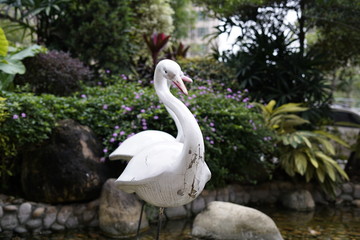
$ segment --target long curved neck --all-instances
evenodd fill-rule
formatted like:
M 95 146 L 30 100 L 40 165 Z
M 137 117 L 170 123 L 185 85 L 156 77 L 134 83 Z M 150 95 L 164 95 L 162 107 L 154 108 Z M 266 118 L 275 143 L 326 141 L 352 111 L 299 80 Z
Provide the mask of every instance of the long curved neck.
M 204 149 L 203 137 L 201 131 L 197 122 L 195 118 L 188 108 L 178 99 L 172 95 L 168 87 L 165 79 L 155 70 L 155 79 L 154 83 L 157 94 L 166 107 L 172 111 L 178 120 L 180 125 L 183 132 L 184 140 L 184 146 L 180 157 L 183 157 L 189 161 L 191 161 L 191 157 L 188 157 L 192 154 L 195 154 L 199 159 L 203 159 Z

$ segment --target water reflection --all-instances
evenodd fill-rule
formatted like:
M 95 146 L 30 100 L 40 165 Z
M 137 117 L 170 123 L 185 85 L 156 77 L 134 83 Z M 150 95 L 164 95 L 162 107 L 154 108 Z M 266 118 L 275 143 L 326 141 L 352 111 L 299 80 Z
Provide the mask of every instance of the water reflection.
M 310 212 L 300 212 L 288 211 L 280 208 L 270 207 L 255 207 L 272 218 L 280 230 L 284 240 L 305 240 L 309 239 L 328 240 L 351 240 L 360 239 L 360 208 L 342 207 L 317 207 L 316 211 Z M 49 235 L 25 236 L 16 236 L 4 238 L 0 232 L 0 239 L 23 240 L 23 239 L 38 240 L 58 240 L 62 239 L 75 240 L 91 239 L 102 240 L 109 240 L 113 239 L 104 235 L 97 229 L 87 229 L 80 231 L 71 231 L 56 233 Z M 191 235 L 191 230 L 192 220 L 178 220 L 164 223 L 161 233 L 160 240 L 196 240 Z M 141 234 L 141 240 L 151 240 L 155 239 L 156 231 L 156 226 L 151 226 L 151 228 Z M 134 237 L 122 239 L 127 240 L 136 240 Z

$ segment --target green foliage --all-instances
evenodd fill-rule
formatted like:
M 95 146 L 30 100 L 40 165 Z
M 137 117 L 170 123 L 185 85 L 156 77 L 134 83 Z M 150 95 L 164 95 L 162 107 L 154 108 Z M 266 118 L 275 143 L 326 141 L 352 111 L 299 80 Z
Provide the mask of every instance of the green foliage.
M 14 154 L 20 152 L 30 144 L 40 144 L 48 138 L 56 121 L 62 119 L 71 118 L 93 129 L 100 139 L 104 141 L 104 158 L 128 137 L 138 132 L 148 129 L 157 129 L 176 135 L 175 124 L 164 107 L 160 104 L 153 87 L 143 87 L 141 81 L 132 81 L 123 76 L 106 78 L 98 87 L 86 87 L 76 95 L 68 97 L 57 97 L 45 94 L 38 96 L 26 93 L 2 93 L 7 98 L 6 106 L 11 117 L 7 118 L 0 130 L 0 134 L 8 139 L 2 149 L 11 146 L 17 147 L 13 150 Z M 266 160 L 267 154 L 272 152 L 273 145 L 271 141 L 272 132 L 265 128 L 261 116 L 248 102 L 246 91 L 242 92 L 233 90 L 229 88 L 225 90 L 221 85 L 214 84 L 209 80 L 199 83 L 191 89 L 190 96 L 178 95 L 196 116 L 202 129 L 206 146 L 206 158 L 213 173 L 212 186 L 220 186 L 233 181 L 251 183 L 267 180 L 271 177 L 272 167 Z M 173 94 L 178 94 L 175 89 Z
M 173 35 L 175 39 L 179 39 L 188 37 L 189 30 L 194 26 L 196 19 L 196 13 L 193 9 L 192 2 L 191 0 L 170 0 L 170 4 L 174 11 L 173 17 L 174 29 Z
M 212 80 L 214 84 L 218 87 L 229 88 L 227 87 L 238 89 L 239 85 L 236 83 L 235 72 L 234 70 L 223 63 L 215 60 L 212 58 L 196 58 L 186 59 L 182 58 L 177 60 L 180 65 L 185 73 L 189 75 L 194 80 L 194 85 L 196 85 L 204 80 Z
M 48 48 L 62 50 L 67 52 L 70 51 L 72 55 L 79 58 L 88 65 L 92 65 L 96 69 L 104 68 L 119 72 L 119 68 L 126 69 L 129 65 L 130 59 L 133 52 L 133 46 L 130 39 L 131 35 L 131 16 L 133 12 L 130 5 L 133 1 L 121 0 L 109 0 L 105 1 L 99 0 L 82 1 L 68 0 L 58 0 L 46 1 L 42 0 L 28 1 L 2 0 L 2 16 L 17 24 L 19 24 L 37 35 L 38 42 L 46 45 Z
M 26 48 L 22 48 L 18 47 L 18 48 L 9 47 L 8 50 L 7 55 L 3 56 L 0 55 L 0 90 L 8 91 L 13 89 L 13 81 L 16 74 L 24 74 L 26 70 L 25 66 L 22 62 L 23 59 L 34 56 L 39 53 L 45 51 L 45 48 L 38 45 L 33 45 Z
M 8 51 L 8 46 L 9 44 L 7 40 L 4 32 L 2 28 L 0 28 L 0 56 L 6 56 Z
M 280 165 L 289 176 L 293 177 L 297 174 L 304 176 L 307 182 L 314 179 L 318 182 L 322 188 L 330 193 L 334 193 L 335 189 L 344 179 L 348 181 L 348 176 L 332 157 L 335 155 L 335 150 L 330 140 L 335 141 L 349 148 L 349 145 L 336 136 L 324 131 L 318 130 L 311 131 L 309 130 L 298 130 L 298 127 L 309 122 L 295 114 L 304 111 L 308 109 L 300 106 L 301 104 L 290 103 L 282 105 L 275 109 L 276 102 L 273 100 L 266 105 L 260 105 L 267 127 L 274 130 L 277 135 L 277 146 L 279 154 Z
M 241 87 L 248 88 L 251 96 L 253 100 L 268 102 L 273 99 L 280 105 L 291 102 L 305 102 L 309 107 L 320 106 L 327 106 L 331 96 L 330 88 L 326 83 L 321 68 L 324 62 L 323 56 L 311 51 L 304 53 L 293 50 L 291 46 L 292 42 L 291 36 L 287 35 L 274 25 L 267 29 L 259 29 L 256 27 L 251 28 L 253 33 L 251 36 L 246 37 L 242 43 L 241 50 L 236 53 L 230 53 L 225 56 L 228 65 L 237 70 L 237 79 Z
M 80 60 L 70 57 L 69 53 L 53 50 L 46 53 L 39 54 L 33 58 L 24 60 L 24 64 L 26 65 L 27 71 L 24 75 L 20 75 L 15 78 L 15 83 L 21 85 L 29 84 L 31 91 L 37 94 L 45 93 L 49 93 L 60 96 L 67 96 L 78 90 L 79 92 L 81 83 L 88 83 L 92 78 L 92 73 Z

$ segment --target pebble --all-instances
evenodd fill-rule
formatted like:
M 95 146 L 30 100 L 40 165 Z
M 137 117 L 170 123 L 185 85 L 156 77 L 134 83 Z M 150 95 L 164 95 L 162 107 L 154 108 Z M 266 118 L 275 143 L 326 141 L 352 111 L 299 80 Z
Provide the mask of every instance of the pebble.
M 29 219 L 31 220 L 27 221 L 26 226 L 31 229 L 35 229 L 41 227 L 42 223 L 42 219 L 36 218 L 38 219 Z
M 63 225 L 67 220 L 72 213 L 73 212 L 73 208 L 70 206 L 63 206 L 60 210 L 57 216 L 57 222 Z
M 39 207 L 37 208 L 36 208 L 32 214 L 33 219 L 34 218 L 38 218 L 41 217 L 44 213 L 45 212 L 45 208 L 43 207 Z
M 5 216 L 3 216 L 0 222 L 0 224 L 3 230 L 11 230 L 17 227 L 18 226 L 18 222 L 17 217 L 15 214 L 5 214 Z
M 84 210 L 83 217 L 83 221 L 86 222 L 90 222 L 95 216 L 95 212 L 90 210 L 86 210 L 85 212 Z
M 52 224 L 56 221 L 57 211 L 56 207 L 50 206 L 51 207 L 47 207 L 46 212 L 46 214 L 44 218 L 44 227 L 45 229 L 49 229 Z
M 18 213 L 18 217 L 20 224 L 22 224 L 24 223 L 30 218 L 32 207 L 30 203 L 26 202 L 27 203 L 22 203 L 19 208 Z
M 64 230 L 65 228 L 66 227 L 57 223 L 54 223 L 51 227 L 51 229 L 57 231 Z
M 18 210 L 18 206 L 14 205 L 6 205 L 8 206 L 4 206 L 4 211 L 13 212 L 17 211 Z
M 21 233 L 19 234 L 24 233 L 28 232 L 26 228 L 23 226 L 18 226 L 13 230 L 17 233 Z
M 65 226 L 66 226 L 67 229 L 76 229 L 74 228 L 78 227 L 79 223 L 78 218 L 72 215 L 73 216 L 70 216 L 66 222 Z

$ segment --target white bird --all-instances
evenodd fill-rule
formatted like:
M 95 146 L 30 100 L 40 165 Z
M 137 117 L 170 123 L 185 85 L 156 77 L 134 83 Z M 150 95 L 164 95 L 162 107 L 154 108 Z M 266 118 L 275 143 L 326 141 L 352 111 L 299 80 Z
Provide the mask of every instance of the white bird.
M 173 117 L 175 121 L 178 121 L 179 128 L 183 135 L 183 143 L 172 140 L 157 142 L 137 152 L 129 162 L 125 169 L 115 183 L 118 188 L 129 193 L 136 193 L 140 198 L 149 203 L 160 208 L 181 206 L 189 203 L 195 199 L 202 191 L 205 185 L 210 179 L 211 173 L 204 159 L 204 143 L 202 134 L 199 126 L 194 116 L 182 102 L 171 94 L 168 85 L 168 81 L 174 83 L 183 93 L 187 95 L 187 90 L 182 80 L 189 80 L 182 73 L 179 65 L 173 61 L 169 60 L 162 60 L 157 66 L 155 70 L 154 79 L 155 90 L 160 99 Z
M 167 107 L 166 108 L 173 119 L 176 125 L 178 132 L 176 138 L 169 134 L 165 132 L 156 130 L 148 130 L 140 132 L 131 137 L 127 139 L 114 151 L 109 155 L 109 160 L 129 160 L 137 153 L 138 153 L 145 148 L 153 145 L 159 142 L 168 141 L 175 141 L 183 143 L 184 138 L 181 126 L 175 114 Z M 189 77 L 182 76 L 182 80 L 188 82 L 193 82 Z M 171 81 L 167 81 L 169 89 L 171 85 Z

